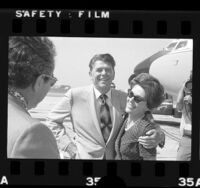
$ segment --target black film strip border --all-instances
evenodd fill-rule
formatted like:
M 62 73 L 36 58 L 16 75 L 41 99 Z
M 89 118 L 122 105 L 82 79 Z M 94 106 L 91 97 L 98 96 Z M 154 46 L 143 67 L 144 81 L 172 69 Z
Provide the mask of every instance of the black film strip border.
M 168 21 L 166 20 L 157 20 L 155 24 L 154 33 L 155 34 L 157 34 L 157 37 L 166 36 L 166 38 L 169 33 L 169 28 Z M 105 22 L 105 26 L 103 27 L 107 27 L 107 31 L 106 31 L 102 34 L 118 35 L 124 32 L 120 28 L 120 24 L 118 20 L 110 20 Z M 83 33 L 81 34 L 98 34 L 97 30 L 100 22 L 95 20 L 91 20 L 87 19 L 89 20 L 84 20 L 83 28 L 82 29 Z M 68 34 L 72 33 L 73 29 L 73 27 L 77 27 L 78 26 L 71 23 L 74 21 L 67 19 L 62 19 L 59 21 L 58 32 L 60 34 Z M 191 20 L 181 20 L 178 27 L 177 34 L 181 34 L 183 38 L 189 36 L 191 36 L 192 32 Z M 34 33 L 41 34 L 47 34 L 47 28 L 50 29 L 47 25 L 48 25 L 48 21 L 44 19 L 38 19 L 34 21 L 33 22 L 32 26 L 34 29 Z M 133 20 L 131 24 L 130 25 L 131 28 L 127 34 L 139 35 L 143 35 L 144 33 L 144 24 L 143 20 Z M 13 19 L 12 22 L 12 34 L 24 34 L 24 33 L 26 26 L 22 19 Z
M 177 186 L 179 177 L 193 177 L 197 176 L 195 169 L 199 169 L 200 163 L 197 163 L 197 157 L 193 155 L 193 158 L 191 162 L 163 161 L 139 162 L 135 161 L 95 161 L 51 160 L 6 160 L 8 177 L 13 184 L 36 184 L 45 184 L 76 185 L 85 185 L 87 181 L 87 177 L 110 177 L 110 181 L 112 181 L 112 177 L 119 177 L 128 185 L 141 186 Z M 43 19 L 34 19 L 30 20 L 26 19 L 11 19 L 9 23 L 8 35 L 22 35 L 67 36 L 74 37 L 72 36 L 111 37 L 128 37 L 135 38 L 139 37 L 152 38 L 191 38 L 198 39 L 200 32 L 200 27 L 196 24 L 200 22 L 199 14 L 179 14 L 174 18 L 175 13 L 158 16 L 160 14 L 156 14 L 144 15 L 128 16 L 126 20 L 124 17 L 118 17 L 107 20 L 101 20 L 89 19 L 79 20 L 63 19 L 59 20 Z M 195 146 L 192 147 L 194 153 Z
M 10 174 L 9 179 L 15 183 L 21 180 L 22 184 L 46 184 L 53 185 L 57 183 L 60 185 L 73 185 L 77 183 L 77 185 L 85 185 L 88 177 L 100 177 L 103 179 L 107 176 L 109 181 L 115 178 L 119 178 L 122 182 L 126 182 L 127 186 L 133 185 L 136 186 L 149 186 L 147 185 L 162 186 L 162 182 L 167 182 L 166 185 L 175 185 L 175 181 L 179 182 L 178 181 L 178 177 L 182 177 L 186 178 L 192 176 L 191 168 L 191 164 L 188 162 L 176 162 L 172 163 L 164 161 L 139 162 L 135 161 L 124 161 L 126 162 L 118 161 L 84 161 L 58 160 L 60 161 L 52 160 L 35 160 L 31 161 L 13 159 L 9 161 L 10 166 L 9 173 Z M 65 178 L 68 179 L 65 181 L 59 181 Z M 133 178 L 131 182 L 129 178 Z M 29 179 L 24 179 L 25 176 Z M 79 180 L 75 179 L 79 177 Z

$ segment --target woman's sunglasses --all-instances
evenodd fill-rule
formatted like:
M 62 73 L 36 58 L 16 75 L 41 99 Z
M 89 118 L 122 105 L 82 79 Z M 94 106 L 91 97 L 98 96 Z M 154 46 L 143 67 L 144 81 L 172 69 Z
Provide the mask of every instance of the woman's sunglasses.
M 134 98 L 134 101 L 137 103 L 144 101 L 145 101 L 145 99 L 139 96 L 134 95 L 134 94 L 131 90 L 130 88 L 128 91 L 128 97 L 130 98 Z

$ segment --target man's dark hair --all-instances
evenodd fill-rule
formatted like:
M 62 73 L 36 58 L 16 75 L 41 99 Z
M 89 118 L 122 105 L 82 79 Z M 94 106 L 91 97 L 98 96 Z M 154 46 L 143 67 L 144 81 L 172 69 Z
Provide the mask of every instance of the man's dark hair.
M 115 66 L 115 60 L 114 59 L 110 54 L 106 53 L 107 54 L 98 54 L 93 57 L 90 61 L 89 66 L 90 70 L 92 70 L 95 63 L 95 62 L 99 60 L 107 63 L 112 66 L 113 70 Z
M 9 37 L 8 64 L 8 85 L 14 87 L 23 89 L 27 87 L 32 84 L 34 84 L 37 77 L 42 74 L 50 74 L 54 68 L 55 47 L 54 46 L 52 42 L 46 37 L 27 37 L 16 36 L 12 37 Z

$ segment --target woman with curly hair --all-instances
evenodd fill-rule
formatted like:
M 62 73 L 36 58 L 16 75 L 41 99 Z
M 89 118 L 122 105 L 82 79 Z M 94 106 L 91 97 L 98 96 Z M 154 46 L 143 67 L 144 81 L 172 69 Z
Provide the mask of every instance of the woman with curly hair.
M 37 120 L 32 118 L 29 113 L 28 110 L 34 107 L 45 97 L 51 86 L 53 86 L 57 79 L 53 76 L 54 64 L 55 51 L 53 43 L 46 37 L 14 37 L 10 37 L 9 40 L 8 63 L 8 122 L 7 145 L 7 158 L 59 158 L 59 154 L 55 138 L 50 130 L 43 124 Z

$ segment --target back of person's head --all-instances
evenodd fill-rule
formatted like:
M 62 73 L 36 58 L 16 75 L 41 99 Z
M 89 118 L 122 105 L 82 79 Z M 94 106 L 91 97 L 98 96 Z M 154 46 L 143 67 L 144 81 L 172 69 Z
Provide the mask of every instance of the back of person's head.
M 107 53 L 105 54 L 97 54 L 94 56 L 93 57 L 90 61 L 89 66 L 90 70 L 92 70 L 94 65 L 96 61 L 102 61 L 112 66 L 113 70 L 115 66 L 115 62 L 114 58 L 109 54 Z
M 37 77 L 42 74 L 49 74 L 53 71 L 54 67 L 55 48 L 52 42 L 46 37 L 26 37 L 16 36 L 14 37 L 9 37 L 9 44 L 8 59 L 9 63 L 8 68 L 8 85 L 14 87 L 23 89 L 26 88 L 32 84 L 34 84 Z
M 131 87 L 132 87 L 137 84 L 141 86 L 145 91 L 147 102 L 147 106 L 150 110 L 157 107 L 163 102 L 164 98 L 164 89 L 162 85 L 160 84 L 159 80 L 154 77 L 151 75 L 147 73 L 142 73 L 133 78 L 130 82 Z

